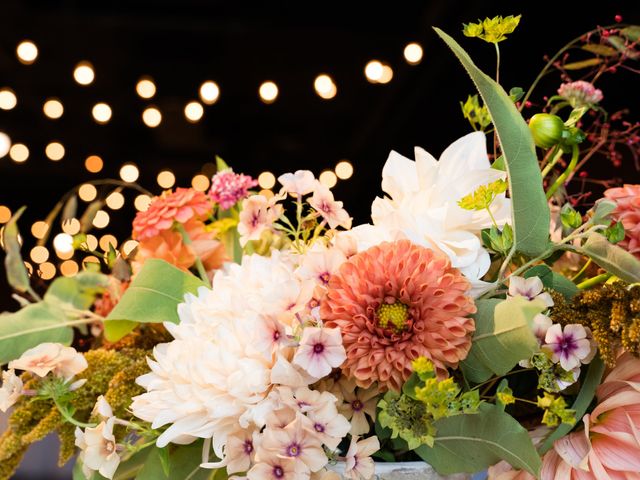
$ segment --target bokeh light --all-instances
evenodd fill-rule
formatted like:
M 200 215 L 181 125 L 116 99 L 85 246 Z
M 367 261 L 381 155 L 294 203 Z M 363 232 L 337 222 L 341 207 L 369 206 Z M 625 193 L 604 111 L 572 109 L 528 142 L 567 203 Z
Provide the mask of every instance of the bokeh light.
M 108 104 L 103 102 L 98 102 L 100 103 L 95 104 L 92 110 L 92 115 L 97 124 L 104 124 L 108 123 L 112 116 L 112 109 Z
M 186 105 L 184 109 L 184 113 L 186 118 L 189 122 L 194 123 L 198 122 L 202 117 L 204 113 L 204 108 L 199 102 L 195 101 L 191 101 Z
M 423 49 L 421 45 L 415 42 L 413 42 L 406 45 L 404 49 L 404 57 L 408 64 L 413 65 L 419 64 L 423 57 Z
M 92 173 L 96 173 L 100 172 L 103 168 L 104 164 L 102 158 L 96 155 L 92 155 L 87 157 L 85 161 L 85 166 L 86 170 Z
M 62 104 L 59 99 L 55 98 L 48 98 L 43 105 L 43 111 L 46 116 L 51 119 L 58 119 L 62 116 L 64 112 L 64 108 Z
M 264 189 L 270 189 L 275 185 L 276 179 L 274 174 L 268 171 L 266 171 L 261 173 L 258 177 L 259 186 Z
M 19 61 L 24 64 L 27 65 L 33 64 L 36 60 L 38 56 L 38 49 L 36 45 L 32 41 L 28 40 L 23 40 L 17 47 L 16 51 Z
M 81 85 L 85 86 L 89 85 L 94 81 L 95 75 L 94 69 L 91 63 L 86 61 L 82 61 L 77 64 L 74 70 L 73 75 L 76 82 Z
M 175 176 L 170 170 L 165 170 L 160 172 L 157 176 L 157 182 L 160 187 L 166 189 L 172 188 L 176 181 Z
M 214 104 L 218 100 L 220 93 L 219 87 L 216 82 L 210 80 L 205 82 L 200 86 L 199 93 L 200 97 L 203 103 L 210 105 Z
M 319 180 L 321 184 L 325 185 L 326 187 L 330 188 L 334 187 L 337 183 L 337 178 L 336 174 L 332 171 L 331 170 L 327 170 L 322 172 L 319 176 Z
M 17 104 L 17 98 L 14 92 L 9 88 L 2 88 L 0 91 L 0 109 L 5 110 L 10 110 L 14 108 Z
M 65 148 L 61 143 L 57 142 L 52 142 L 47 145 L 45 149 L 45 153 L 48 158 L 53 161 L 59 161 L 64 157 L 65 153 Z
M 151 128 L 155 128 L 159 126 L 162 121 L 162 115 L 160 111 L 155 107 L 148 107 L 143 111 L 142 116 L 143 121 L 145 125 Z
M 96 198 L 97 194 L 97 190 L 95 186 L 91 184 L 84 184 L 79 187 L 78 195 L 82 201 L 88 202 L 92 201 Z
M 279 90 L 276 84 L 272 81 L 266 81 L 260 85 L 259 90 L 259 95 L 261 99 L 264 103 L 269 104 L 275 102 L 279 94 Z
M 336 175 L 339 179 L 344 180 L 349 179 L 353 174 L 354 170 L 353 166 L 350 162 L 346 160 L 342 160 L 336 165 L 335 170 Z
M 11 146 L 9 153 L 10 158 L 17 163 L 21 163 L 26 161 L 29 156 L 29 148 L 25 145 L 20 143 L 16 143 Z
M 126 182 L 135 182 L 138 178 L 140 173 L 138 167 L 132 163 L 127 163 L 129 164 L 124 164 L 121 168 L 119 173 L 122 180 Z
M 136 92 L 141 98 L 148 99 L 152 98 L 156 92 L 156 86 L 151 77 L 144 76 L 140 78 L 136 85 Z

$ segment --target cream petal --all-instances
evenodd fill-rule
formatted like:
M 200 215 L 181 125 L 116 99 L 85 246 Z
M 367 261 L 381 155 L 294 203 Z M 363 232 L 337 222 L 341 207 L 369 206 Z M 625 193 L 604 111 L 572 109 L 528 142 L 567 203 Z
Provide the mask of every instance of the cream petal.
M 457 140 L 447 147 L 440 157 L 439 161 L 440 171 L 440 178 L 448 179 L 450 181 L 464 177 L 474 170 L 489 169 L 490 165 L 487 154 L 486 143 L 486 135 L 482 132 L 472 132 Z
M 417 191 L 419 188 L 415 162 L 403 156 L 397 152 L 392 151 L 389 156 L 383 168 L 382 175 L 382 190 L 391 196 L 394 200 L 398 201 L 408 194 Z

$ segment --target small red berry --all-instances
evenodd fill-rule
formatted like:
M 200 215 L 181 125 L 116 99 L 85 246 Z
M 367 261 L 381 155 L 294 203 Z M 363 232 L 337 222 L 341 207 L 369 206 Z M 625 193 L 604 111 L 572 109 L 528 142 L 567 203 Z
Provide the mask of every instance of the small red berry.
M 616 15 L 615 15 L 614 19 L 616 23 L 620 23 L 624 20 L 623 19 L 622 15 L 618 14 Z
M 585 171 L 581 171 L 579 174 L 579 177 L 582 178 L 586 178 L 588 174 L 589 173 Z

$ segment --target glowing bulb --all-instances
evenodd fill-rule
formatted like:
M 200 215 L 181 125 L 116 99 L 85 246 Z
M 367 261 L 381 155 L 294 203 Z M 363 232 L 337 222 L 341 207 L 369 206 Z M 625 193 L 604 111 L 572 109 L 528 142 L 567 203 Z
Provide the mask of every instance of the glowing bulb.
M 204 108 L 199 102 L 193 101 L 187 104 L 184 109 L 185 116 L 189 122 L 194 123 L 198 122 L 202 117 L 204 113 Z
M 208 177 L 202 174 L 197 174 L 199 175 L 195 175 L 192 179 L 192 187 L 197 190 L 202 192 L 206 191 L 209 187 L 210 181 Z
M 172 172 L 168 170 L 164 170 L 159 173 L 157 177 L 157 182 L 159 186 L 165 189 L 172 188 L 175 183 L 175 176 Z
M 406 61 L 411 65 L 415 65 L 420 63 L 422 59 L 423 55 L 423 50 L 420 44 L 416 43 L 417 42 L 413 42 L 405 46 L 404 50 L 404 56 Z
M 378 83 L 383 84 L 389 83 L 392 80 L 393 76 L 393 70 L 390 66 L 386 65 L 383 65 L 383 73 L 381 78 L 379 79 Z
M 49 228 L 48 224 L 46 222 L 42 221 L 37 221 L 32 225 L 31 230 L 31 232 L 34 237 L 38 239 L 43 239 L 46 234 Z
M 72 236 L 66 233 L 58 233 L 54 238 L 53 242 L 54 248 L 58 253 L 67 254 L 73 251 L 73 240 Z
M 334 97 L 337 93 L 337 88 L 330 75 L 322 74 L 317 76 L 314 82 L 314 87 L 316 92 L 319 96 L 324 99 L 330 99 Z
M 97 190 L 95 186 L 91 184 L 84 184 L 79 187 L 78 194 L 81 200 L 86 201 L 84 202 L 89 202 L 95 199 L 97 195 Z
M 19 163 L 25 162 L 29 156 L 29 151 L 25 144 L 16 143 L 11 146 L 9 153 L 11 159 L 16 162 Z
M 261 173 L 258 177 L 259 186 L 263 189 L 270 189 L 275 185 L 276 179 L 273 173 L 269 172 L 270 171 L 266 171 Z
M 0 158 L 1 158 L 5 156 L 9 153 L 11 146 L 11 140 L 9 136 L 3 132 L 0 132 Z
M 92 109 L 92 115 L 97 124 L 104 124 L 108 123 L 112 116 L 112 110 L 110 106 L 103 102 L 101 102 L 94 105 Z
M 45 153 L 48 158 L 53 161 L 59 161 L 64 157 L 65 153 L 65 148 L 61 143 L 57 142 L 52 142 L 47 145 L 45 149 Z
M 139 175 L 139 170 L 137 166 L 131 163 L 122 166 L 120 170 L 120 176 L 123 181 L 128 182 L 134 182 L 138 179 Z
M 101 171 L 103 167 L 103 161 L 100 156 L 94 155 L 90 155 L 85 161 L 85 167 L 89 172 L 93 173 L 97 173 Z
M 273 103 L 277 98 L 279 93 L 279 89 L 275 83 L 271 81 L 267 81 L 262 83 L 259 89 L 259 94 L 262 101 L 267 104 Z
M 106 202 L 107 206 L 113 210 L 117 210 L 123 207 L 125 202 L 125 198 L 123 194 L 118 191 L 114 191 L 106 198 Z
M 70 260 L 65 260 L 60 266 L 60 270 L 63 276 L 68 277 L 73 277 L 78 273 L 79 269 L 77 262 Z
M 218 99 L 220 94 L 220 90 L 218 85 L 213 81 L 205 81 L 201 86 L 199 90 L 199 94 L 202 102 L 208 105 L 214 104 Z
M 134 203 L 136 210 L 141 211 L 145 211 L 148 209 L 151 202 L 151 198 L 148 195 L 144 194 L 140 194 L 135 198 Z
M 122 246 L 122 250 L 127 257 L 138 245 L 138 242 L 134 240 L 127 240 Z
M 136 86 L 136 91 L 138 95 L 142 98 L 147 99 L 151 98 L 155 95 L 156 91 L 156 87 L 153 81 L 150 77 L 141 77 Z
M 98 210 L 92 222 L 95 227 L 100 229 L 104 228 L 109 224 L 110 218 L 109 214 L 106 211 L 102 210 Z
M 81 225 L 78 219 L 74 218 L 64 221 L 62 227 L 63 232 L 68 234 L 71 235 L 75 235 L 80 232 Z
M 73 74 L 75 81 L 79 84 L 84 86 L 89 85 L 92 83 L 95 77 L 95 73 L 93 67 L 91 63 L 86 61 L 82 61 L 77 64 L 74 70 Z
M 41 264 L 47 261 L 49 257 L 49 252 L 47 248 L 43 246 L 37 246 L 32 248 L 30 252 L 30 256 L 33 262 L 37 264 Z
M 333 171 L 327 170 L 322 172 L 319 176 L 319 180 L 321 184 L 325 185 L 326 187 L 331 188 L 337 184 L 337 179 L 336 175 Z
M 11 89 L 7 88 L 0 89 L 0 109 L 5 110 L 10 110 L 14 108 L 17 104 L 17 98 L 15 94 Z
M 382 78 L 383 74 L 383 66 L 381 62 L 377 60 L 373 60 L 368 62 L 365 68 L 365 75 L 368 81 L 372 83 L 376 83 Z
M 148 127 L 153 128 L 159 126 L 162 120 L 162 114 L 157 108 L 153 107 L 148 107 L 143 111 L 142 116 L 143 121 Z
M 3 205 L 0 205 L 0 223 L 4 223 L 8 222 L 11 218 L 12 214 L 11 210 L 7 207 Z
M 350 178 L 353 174 L 354 169 L 351 163 L 347 160 L 343 160 L 336 165 L 335 170 L 336 176 L 340 179 L 344 180 Z
M 16 51 L 19 61 L 24 64 L 27 65 L 34 63 L 37 58 L 38 54 L 38 48 L 32 41 L 26 40 L 20 43 L 17 47 Z
M 56 268 L 53 263 L 47 262 L 43 262 L 45 263 L 40 264 L 38 270 L 41 278 L 45 280 L 47 280 L 51 279 L 55 276 L 56 272 Z
M 61 117 L 64 112 L 64 108 L 62 103 L 58 99 L 52 98 L 46 100 L 43 106 L 43 111 L 46 116 L 51 119 L 57 119 Z

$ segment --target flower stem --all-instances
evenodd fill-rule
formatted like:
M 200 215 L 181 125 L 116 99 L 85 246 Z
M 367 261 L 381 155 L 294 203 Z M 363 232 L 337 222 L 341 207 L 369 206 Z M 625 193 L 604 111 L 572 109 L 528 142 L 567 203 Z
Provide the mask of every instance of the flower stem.
M 554 147 L 550 162 L 546 165 L 541 174 L 543 179 L 546 177 L 546 176 L 561 158 L 563 153 L 561 149 L 560 149 L 558 145 L 554 146 Z
M 66 421 L 78 427 L 83 428 L 93 428 L 97 426 L 97 424 L 91 423 L 87 423 L 81 422 L 75 419 L 65 407 L 59 403 L 58 399 L 53 398 L 54 404 L 58 409 L 60 413 Z
M 497 42 L 494 43 L 494 44 L 496 52 L 496 83 L 499 83 L 499 79 L 500 61 L 500 51 L 499 46 Z
M 592 261 L 590 257 L 585 263 L 578 273 L 575 274 L 571 279 L 571 281 L 575 282 L 577 280 L 583 275 L 592 262 Z
M 490 209 L 490 207 L 489 205 L 485 207 L 492 221 L 494 226 L 499 230 L 498 224 L 497 223 Z
M 209 279 L 203 264 L 199 256 L 195 254 L 195 263 L 198 273 L 200 277 L 206 284 L 210 284 Z M 175 224 L 177 229 L 181 235 L 186 246 L 192 246 L 192 242 L 190 238 L 183 225 L 177 222 Z
M 577 145 L 573 145 L 572 150 L 572 156 L 569 164 L 567 168 L 556 180 L 549 189 L 546 194 L 546 198 L 550 199 L 557 189 L 562 186 L 569 175 L 575 168 L 577 164 L 579 157 L 579 149 Z
M 604 273 L 586 280 L 577 285 L 580 290 L 584 290 L 600 284 L 604 282 L 610 278 L 613 275 L 609 273 Z

